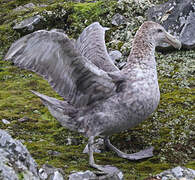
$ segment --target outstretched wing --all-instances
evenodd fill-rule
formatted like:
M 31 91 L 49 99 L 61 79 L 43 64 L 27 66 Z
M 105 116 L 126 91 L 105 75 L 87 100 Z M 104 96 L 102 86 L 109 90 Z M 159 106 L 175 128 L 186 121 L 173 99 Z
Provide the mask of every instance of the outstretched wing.
M 75 46 L 74 42 L 69 39 L 64 33 L 53 31 L 49 31 L 41 30 L 25 36 L 13 43 L 5 57 L 5 61 L 11 59 L 14 63 L 16 65 L 22 68 L 27 69 L 33 71 L 42 76 L 47 80 L 57 93 L 63 97 L 67 101 L 72 104 L 76 107 L 78 107 L 92 103 L 97 100 L 106 98 L 111 96 L 111 94 L 115 91 L 116 87 L 111 78 L 106 72 L 100 69 L 91 62 L 84 57 L 80 53 Z
M 114 64 L 112 60 L 108 54 L 107 51 L 105 43 L 105 32 L 106 28 L 103 28 L 98 22 L 94 22 L 86 28 L 84 30 L 79 37 L 76 42 L 77 49 L 79 49 L 80 53 L 90 61 L 98 67 L 103 70 L 107 72 L 114 71 L 119 71 L 119 70 Z

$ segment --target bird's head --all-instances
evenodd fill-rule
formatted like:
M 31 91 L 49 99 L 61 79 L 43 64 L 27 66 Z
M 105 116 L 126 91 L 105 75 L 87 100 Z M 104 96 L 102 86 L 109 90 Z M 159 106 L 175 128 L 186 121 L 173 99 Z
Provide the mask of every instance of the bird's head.
M 162 43 L 167 43 L 178 49 L 182 48 L 181 47 L 181 43 L 178 39 L 167 32 L 164 28 L 164 27 L 157 23 L 151 21 L 147 21 L 143 23 L 139 30 L 138 34 L 140 34 L 140 33 L 145 36 L 146 41 L 147 41 L 156 47 Z

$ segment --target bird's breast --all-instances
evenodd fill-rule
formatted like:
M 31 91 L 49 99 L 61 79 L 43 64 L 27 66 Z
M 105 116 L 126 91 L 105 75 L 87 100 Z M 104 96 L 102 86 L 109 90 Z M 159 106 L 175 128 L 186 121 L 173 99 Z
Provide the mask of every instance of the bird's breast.
M 128 114 L 128 118 L 132 121 L 134 121 L 135 125 L 139 123 L 145 119 L 151 114 L 154 112 L 158 105 L 160 98 L 160 93 L 158 83 L 157 76 L 155 73 L 147 76 L 143 76 L 143 75 L 140 71 L 140 74 L 137 74 L 136 78 L 132 78 L 134 79 L 129 81 L 126 89 L 122 95 L 121 99 L 126 106 Z

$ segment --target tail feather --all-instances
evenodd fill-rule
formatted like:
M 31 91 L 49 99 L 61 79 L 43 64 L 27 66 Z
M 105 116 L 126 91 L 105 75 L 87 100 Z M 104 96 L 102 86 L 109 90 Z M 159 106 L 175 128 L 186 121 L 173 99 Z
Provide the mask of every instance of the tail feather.
M 74 115 L 77 113 L 77 109 L 75 108 L 65 101 L 63 101 L 47 96 L 35 91 L 30 90 L 32 91 L 31 92 L 40 98 L 45 106 L 48 107 L 49 110 L 53 117 L 54 116 L 61 124 L 61 125 L 71 130 L 77 130 L 77 129 L 74 122 L 71 120 L 73 119 L 72 115 L 76 116 Z

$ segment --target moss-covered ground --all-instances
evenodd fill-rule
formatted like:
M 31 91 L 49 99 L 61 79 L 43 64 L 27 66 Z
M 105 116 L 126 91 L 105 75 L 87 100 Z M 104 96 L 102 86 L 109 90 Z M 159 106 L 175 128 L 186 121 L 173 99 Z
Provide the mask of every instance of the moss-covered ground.
M 83 136 L 63 128 L 49 113 L 40 100 L 31 93 L 30 90 L 35 90 L 41 93 L 54 97 L 60 98 L 42 78 L 31 72 L 19 69 L 8 62 L 3 61 L 3 57 L 11 43 L 23 35 L 16 32 L 12 29 L 14 23 L 35 14 L 40 14 L 45 17 L 45 21 L 43 25 L 43 29 L 59 28 L 63 28 L 70 37 L 77 37 L 84 27 L 95 21 L 99 21 L 103 25 L 110 27 L 112 29 L 107 32 L 106 42 L 112 41 L 116 36 L 120 46 L 115 46 L 116 42 L 107 43 L 110 47 L 114 47 L 122 51 L 129 51 L 131 47 L 124 49 L 129 36 L 119 33 L 119 29 L 126 29 L 132 32 L 132 36 L 140 24 L 142 19 L 136 17 L 144 17 L 145 7 L 139 8 L 135 4 L 132 12 L 129 6 L 128 2 L 124 7 L 117 5 L 116 1 L 98 1 L 95 3 L 66 3 L 62 1 L 31 0 L 0 0 L 1 7 L 0 18 L 0 128 L 5 129 L 15 138 L 21 140 L 27 147 L 39 166 L 46 163 L 63 169 L 67 175 L 74 171 L 78 171 L 90 169 L 88 162 L 88 155 L 82 153 L 87 141 Z M 156 53 L 158 66 L 159 81 L 161 93 L 161 102 L 156 112 L 142 124 L 135 128 L 116 135 L 111 138 L 112 142 L 122 150 L 128 152 L 134 152 L 151 145 L 155 147 L 155 157 L 143 161 L 133 162 L 119 158 L 113 153 L 109 151 L 95 155 L 97 163 L 102 164 L 111 164 L 121 169 L 125 175 L 125 179 L 144 179 L 172 167 L 179 165 L 183 165 L 190 168 L 195 169 L 195 144 L 194 137 L 195 133 L 194 120 L 194 94 L 195 80 L 193 72 L 193 63 L 195 59 L 195 53 L 192 49 L 191 51 L 177 51 L 164 54 L 160 53 Z M 118 28 L 111 25 L 110 17 L 117 12 L 123 13 L 133 23 L 126 27 L 122 27 Z M 36 7 L 27 11 L 14 12 L 12 9 L 30 2 L 47 4 L 47 7 Z M 1 119 L 5 119 L 11 122 L 8 126 L 2 123 Z M 18 121 L 22 118 L 26 118 L 25 122 Z M 150 6 L 146 3 L 146 7 Z M 71 144 L 68 142 L 72 140 Z

